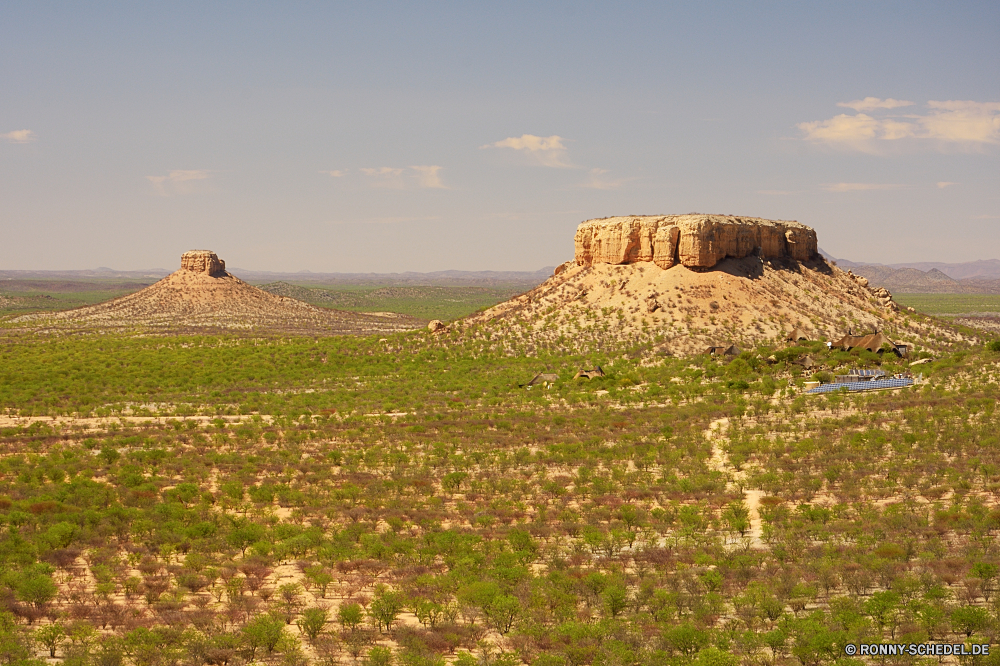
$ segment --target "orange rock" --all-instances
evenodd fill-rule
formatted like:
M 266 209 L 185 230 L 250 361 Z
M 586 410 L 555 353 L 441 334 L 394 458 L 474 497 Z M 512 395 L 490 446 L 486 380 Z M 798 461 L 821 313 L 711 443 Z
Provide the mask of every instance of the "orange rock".
M 765 258 L 789 258 L 801 261 L 809 260 L 817 251 L 816 233 L 812 228 L 794 221 L 778 221 L 755 218 L 715 215 L 689 214 L 688 215 L 615 217 L 585 221 L 579 226 L 575 236 L 575 260 L 578 265 L 609 264 L 627 264 L 650 261 L 664 269 L 679 263 L 688 267 L 709 268 L 727 257 L 740 258 L 755 254 Z

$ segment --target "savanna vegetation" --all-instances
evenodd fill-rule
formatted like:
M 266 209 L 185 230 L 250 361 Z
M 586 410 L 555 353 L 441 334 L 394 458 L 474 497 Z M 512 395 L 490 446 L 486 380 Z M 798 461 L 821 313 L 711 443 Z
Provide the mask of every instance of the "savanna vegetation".
M 1000 412 L 1000 352 L 981 341 L 924 354 L 923 383 L 900 391 L 806 396 L 798 388 L 816 374 L 863 366 L 903 372 L 913 360 L 866 352 L 827 352 L 823 342 L 765 346 L 731 357 L 676 358 L 656 355 L 656 346 L 610 347 L 584 355 L 478 331 L 357 338 L 30 334 L 8 327 L 0 343 L 0 546 L 0 661 L 10 665 L 139 666 L 278 664 L 514 665 L 855 666 L 842 649 L 847 642 L 996 642 L 1000 627 Z M 601 364 L 607 376 L 573 381 L 575 371 Z M 536 372 L 559 374 L 551 386 L 523 386 Z
M 32 312 L 39 311 L 55 311 L 95 304 L 134 292 L 153 283 L 156 278 L 145 280 L 110 278 L 76 279 L 38 278 L 31 279 L 3 278 L 0 282 L 0 314 Z
M 926 294 L 896 293 L 893 298 L 902 305 L 912 307 L 921 312 L 934 315 L 951 315 L 975 313 L 1000 313 L 1000 294 L 957 294 L 935 293 Z
M 358 312 L 372 312 L 385 311 L 401 313 L 428 320 L 435 319 L 450 321 L 509 299 L 529 289 L 527 285 L 493 286 L 412 286 L 356 285 L 320 286 L 282 282 L 259 285 L 262 289 L 278 295 L 295 298 L 318 306 Z

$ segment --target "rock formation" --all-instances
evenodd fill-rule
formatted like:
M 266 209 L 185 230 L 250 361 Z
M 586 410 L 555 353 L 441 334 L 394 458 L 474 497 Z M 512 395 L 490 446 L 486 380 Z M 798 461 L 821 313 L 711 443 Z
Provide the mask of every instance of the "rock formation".
M 219 258 L 214 252 L 203 250 L 194 250 L 183 253 L 181 259 L 181 269 L 199 273 L 204 273 L 214 277 L 219 277 L 225 273 L 225 262 Z
M 356 313 L 317 307 L 295 299 L 270 293 L 242 281 L 225 270 L 225 263 L 212 251 L 198 250 L 184 253 L 181 258 L 181 268 L 158 282 L 137 292 L 104 303 L 61 312 L 25 315 L 14 320 L 20 322 L 38 322 L 46 326 L 68 325 L 107 329 L 154 328 L 177 330 L 204 327 L 242 330 L 265 329 L 328 334 L 390 332 L 419 328 L 421 322 L 411 317 L 389 313 Z
M 665 349 L 677 356 L 703 353 L 708 345 L 745 348 L 762 343 L 779 344 L 794 330 L 796 338 L 839 340 L 849 329 L 885 331 L 901 342 L 912 342 L 909 319 L 901 317 L 889 291 L 871 286 L 865 278 L 842 270 L 819 255 L 814 229 L 798 223 L 729 216 L 684 215 L 652 217 L 617 217 L 583 222 L 576 231 L 576 261 L 559 266 L 549 280 L 532 290 L 450 326 L 450 330 L 468 330 L 492 340 L 501 340 L 510 354 L 524 344 L 536 349 L 599 350 L 616 343 L 655 356 Z M 938 328 L 934 335 L 951 335 Z
M 806 262 L 817 253 L 817 236 L 812 228 L 794 221 L 777 221 L 754 218 L 716 215 L 686 214 L 688 215 L 615 217 L 585 221 L 579 226 L 575 236 L 575 262 L 583 267 L 598 264 L 628 264 L 651 261 L 663 269 L 679 264 L 692 268 L 709 268 L 726 258 L 742 258 L 754 254 L 770 259 L 785 258 Z

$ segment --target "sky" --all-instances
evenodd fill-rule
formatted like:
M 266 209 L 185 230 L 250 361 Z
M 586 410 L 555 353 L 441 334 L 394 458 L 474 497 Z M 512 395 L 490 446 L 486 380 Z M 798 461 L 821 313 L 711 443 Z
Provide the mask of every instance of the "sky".
M 573 259 L 573 232 L 584 219 L 631 214 L 718 213 L 800 221 L 817 229 L 821 249 L 836 257 L 865 262 L 960 261 L 1000 258 L 1000 2 L 473 3 L 279 2 L 73 3 L 7 0 L 0 5 L 0 269 L 175 268 L 186 249 L 212 249 L 232 267 L 271 271 L 384 272 L 454 270 L 533 270 Z

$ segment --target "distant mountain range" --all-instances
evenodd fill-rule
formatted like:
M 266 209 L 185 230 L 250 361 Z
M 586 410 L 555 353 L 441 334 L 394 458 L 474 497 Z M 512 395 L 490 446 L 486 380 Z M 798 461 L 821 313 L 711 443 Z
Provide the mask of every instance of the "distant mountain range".
M 993 259 L 959 263 L 919 262 L 888 264 L 867 263 L 835 258 L 820 249 L 821 254 L 841 267 L 867 278 L 873 285 L 901 293 L 1000 293 L 1000 260 Z M 308 271 L 292 273 L 230 268 L 229 272 L 245 281 L 258 284 L 282 281 L 313 286 L 332 285 L 480 286 L 484 287 L 509 286 L 531 288 L 550 278 L 555 267 L 546 267 L 535 271 L 455 271 L 384 273 L 315 273 Z M 131 279 L 148 284 L 169 274 L 166 269 L 151 269 L 140 271 L 121 271 L 103 267 L 96 269 L 68 271 L 0 271 L 0 292 L 5 281 L 76 279 L 116 280 Z
M 389 285 L 434 286 L 520 286 L 533 288 L 553 275 L 554 266 L 548 266 L 535 271 L 462 271 L 452 270 L 423 273 L 414 272 L 394 273 L 316 273 L 304 271 L 294 273 L 282 272 L 259 271 L 237 268 L 227 268 L 228 272 L 247 282 L 258 283 L 282 281 L 320 285 Z M 97 269 L 52 271 L 44 270 L 0 270 L 0 291 L 5 281 L 75 279 L 80 280 L 116 280 L 125 279 L 142 280 L 144 285 L 167 276 L 172 272 L 164 269 L 152 269 L 137 271 L 121 271 L 103 267 Z
M 856 274 L 864 276 L 872 285 L 900 293 L 989 293 L 1000 294 L 1000 260 L 994 259 L 959 263 L 925 262 L 900 263 L 887 265 L 856 262 L 835 258 L 820 250 L 827 259 L 833 259 L 841 269 L 849 269 Z

